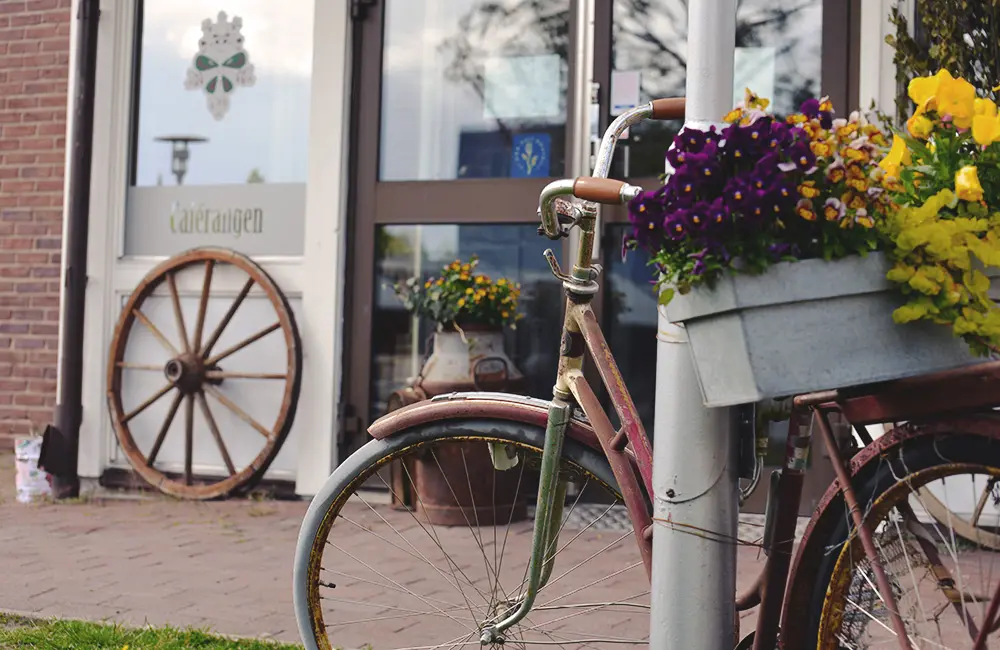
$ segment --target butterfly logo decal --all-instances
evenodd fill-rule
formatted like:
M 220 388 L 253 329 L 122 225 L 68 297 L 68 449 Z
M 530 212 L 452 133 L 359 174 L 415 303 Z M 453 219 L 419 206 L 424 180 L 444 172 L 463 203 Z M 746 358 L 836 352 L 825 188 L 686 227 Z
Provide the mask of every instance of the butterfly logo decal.
M 206 18 L 202 24 L 202 37 L 199 41 L 199 48 L 187 73 L 185 88 L 189 90 L 201 90 L 205 96 L 208 109 L 216 120 L 221 120 L 228 113 L 230 106 L 230 97 L 238 87 L 252 87 L 256 81 L 253 64 L 243 46 L 242 19 L 236 15 L 230 22 L 225 12 L 219 12 L 216 23 Z

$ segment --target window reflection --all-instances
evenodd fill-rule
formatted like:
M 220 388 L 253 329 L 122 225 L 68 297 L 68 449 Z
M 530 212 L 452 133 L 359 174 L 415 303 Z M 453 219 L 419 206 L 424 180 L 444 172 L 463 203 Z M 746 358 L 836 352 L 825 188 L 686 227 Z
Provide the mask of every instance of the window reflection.
M 805 98 L 820 94 L 822 30 L 822 0 L 741 0 L 737 5 L 735 101 L 739 99 L 743 88 L 749 83 L 755 92 L 771 99 L 774 111 L 779 114 L 794 112 Z M 687 3 L 683 0 L 663 0 L 653 3 L 643 0 L 614 0 L 614 11 L 612 68 L 616 71 L 640 71 L 640 103 L 661 97 L 681 96 L 685 93 L 687 42 Z M 681 124 L 646 122 L 632 129 L 628 140 L 616 157 L 615 174 L 633 177 L 656 176 L 664 173 L 664 151 Z M 628 170 L 622 169 L 626 155 L 628 159 Z
M 653 429 L 656 372 L 657 300 L 653 288 L 648 254 L 643 250 L 629 251 L 625 262 L 616 254 L 608 255 L 603 293 L 605 335 L 647 433 L 651 438 Z M 608 227 L 611 241 L 619 241 L 629 226 L 617 225 Z
M 134 126 L 134 186 L 270 183 L 306 183 L 314 0 L 289 0 L 279 3 L 233 0 L 221 4 L 204 0 L 145 0 L 142 4 L 138 59 L 137 122 Z M 178 157 L 171 154 L 179 139 L 200 138 L 186 145 L 188 152 L 182 173 L 178 173 Z M 224 23 L 219 21 L 221 8 L 226 12 Z
M 508 177 L 545 177 L 562 175 L 565 137 L 569 0 L 550 0 L 541 3 L 516 0 L 387 0 L 385 15 L 381 121 L 380 179 L 386 181 Z
M 385 413 L 388 396 L 408 383 L 418 372 L 423 362 L 428 339 L 434 331 L 433 323 L 416 319 L 405 311 L 393 292 L 392 285 L 414 275 L 430 276 L 439 272 L 443 266 L 459 258 L 466 259 L 475 253 L 480 259 L 479 271 L 492 277 L 506 276 L 523 284 L 519 309 L 525 316 L 514 330 L 507 330 L 507 352 L 526 378 L 526 394 L 550 400 L 557 367 L 563 303 L 561 286 L 553 277 L 541 253 L 550 243 L 538 237 L 533 227 L 519 225 L 431 225 L 381 226 L 376 231 L 375 292 L 372 341 L 373 349 L 370 416 L 373 420 Z

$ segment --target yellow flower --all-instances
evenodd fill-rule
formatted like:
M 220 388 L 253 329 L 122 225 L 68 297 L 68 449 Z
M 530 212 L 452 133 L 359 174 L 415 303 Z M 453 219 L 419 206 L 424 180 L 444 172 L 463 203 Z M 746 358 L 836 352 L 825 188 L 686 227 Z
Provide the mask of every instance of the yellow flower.
M 505 311 L 503 311 L 502 310 L 501 315 L 504 318 L 508 318 L 509 316 L 509 312 Z
M 954 124 L 960 128 L 970 128 L 975 112 L 975 106 L 976 92 L 974 86 L 962 78 L 942 80 L 937 91 L 937 112 L 942 115 L 950 116 Z
M 968 201 L 980 201 L 983 197 L 983 189 L 978 178 L 977 167 L 970 165 L 962 168 L 955 174 L 955 182 L 956 194 L 960 199 Z
M 941 83 L 946 80 L 950 81 L 954 79 L 947 70 L 941 69 L 936 75 L 925 77 L 918 77 L 911 80 L 908 85 L 908 94 L 910 98 L 918 107 L 918 111 L 922 112 L 933 109 L 933 104 L 938 92 Z
M 827 156 L 831 153 L 831 149 L 830 145 L 826 142 L 822 141 L 813 141 L 810 145 L 813 154 L 819 157 L 823 157 Z
M 973 118 L 972 125 L 972 134 L 975 141 L 980 145 L 985 147 L 1000 139 L 1000 118 L 995 116 L 983 115 L 978 115 Z
M 431 280 L 427 280 L 424 285 L 425 288 L 430 288 L 432 284 L 432 282 Z
M 889 153 L 880 162 L 878 166 L 885 170 L 888 176 L 899 177 L 900 166 L 908 165 L 912 162 L 910 152 L 902 138 L 898 137 L 893 137 L 892 146 Z
M 741 118 L 742 114 L 742 109 L 736 108 L 725 115 L 723 121 L 727 123 L 733 123 L 737 121 Z
M 907 121 L 907 129 L 911 136 L 921 139 L 926 139 L 931 133 L 933 129 L 933 122 L 923 114 L 918 111 Z
M 459 279 L 463 281 L 465 281 L 469 279 L 469 275 L 466 273 L 464 272 L 460 274 Z
M 500 286 L 504 286 L 506 283 L 506 279 L 504 278 L 500 278 L 499 280 L 498 278 L 497 285 Z
M 463 307 L 464 306 L 466 301 L 465 300 L 464 298 L 460 298 L 457 302 L 457 306 L 459 307 Z
M 801 196 L 805 198 L 810 199 L 818 197 L 821 192 L 815 188 L 815 181 L 806 181 L 797 188 Z
M 983 116 L 996 117 L 997 115 L 997 106 L 993 101 L 987 98 L 976 98 L 974 101 L 974 111 L 976 116 L 985 115 Z
M 468 295 L 472 295 L 474 292 L 473 288 L 470 287 L 466 289 L 465 293 Z

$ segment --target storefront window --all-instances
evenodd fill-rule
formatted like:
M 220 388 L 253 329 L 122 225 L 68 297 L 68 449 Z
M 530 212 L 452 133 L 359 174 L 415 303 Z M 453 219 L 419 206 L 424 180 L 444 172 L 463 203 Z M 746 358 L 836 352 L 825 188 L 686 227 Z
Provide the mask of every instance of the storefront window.
M 526 378 L 526 394 L 550 400 L 557 368 L 563 307 L 562 286 L 554 278 L 542 254 L 551 243 L 537 236 L 533 228 L 523 225 L 486 225 L 413 225 L 380 227 L 376 232 L 375 302 L 372 316 L 373 330 L 373 356 L 370 416 L 374 419 L 384 414 L 389 394 L 407 384 L 419 371 L 425 358 L 428 339 L 434 331 L 434 324 L 413 318 L 402 306 L 393 291 L 392 285 L 414 275 L 428 277 L 439 272 L 443 266 L 457 259 L 467 259 L 474 254 L 480 258 L 479 271 L 492 277 L 506 277 L 523 284 L 519 309 L 525 315 L 515 329 L 507 331 L 507 353 Z
M 621 371 L 647 433 L 652 436 L 655 398 L 658 313 L 648 254 L 642 250 L 629 251 L 624 262 L 618 254 L 609 255 L 605 271 L 605 282 L 603 291 L 605 335 Z M 608 227 L 611 241 L 618 241 L 631 226 L 617 225 Z
M 776 114 L 793 113 L 804 99 L 820 94 L 823 0 L 744 0 L 737 4 L 736 50 L 733 104 L 742 99 L 743 89 L 749 86 L 757 94 L 771 99 Z M 614 0 L 612 97 L 628 98 L 638 94 L 638 104 L 660 97 L 681 96 L 685 94 L 687 44 L 687 3 L 683 0 L 663 0 L 653 3 L 643 0 Z M 630 130 L 629 138 L 620 145 L 621 153 L 616 156 L 616 172 L 632 177 L 655 176 L 663 174 L 665 149 L 681 124 L 677 123 L 646 122 Z
M 125 252 L 132 255 L 169 255 L 194 246 L 211 244 L 234 248 L 246 254 L 298 255 L 302 253 L 308 150 L 314 0 L 288 0 L 277 4 L 236 0 L 220 3 L 203 0 L 144 0 L 139 10 L 136 64 L 131 182 L 127 201 Z
M 380 181 L 391 181 L 510 177 L 549 177 L 563 175 L 568 73 L 568 26 L 569 0 L 532 3 L 515 0 L 386 0 L 381 115 Z

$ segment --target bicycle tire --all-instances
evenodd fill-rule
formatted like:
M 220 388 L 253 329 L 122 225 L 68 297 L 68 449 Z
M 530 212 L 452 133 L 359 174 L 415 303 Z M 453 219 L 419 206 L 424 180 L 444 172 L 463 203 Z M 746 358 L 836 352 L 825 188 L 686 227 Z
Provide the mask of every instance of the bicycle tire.
M 1000 443 L 983 435 L 956 432 L 942 435 L 924 436 L 904 440 L 897 446 L 888 450 L 881 460 L 855 476 L 853 482 L 859 504 L 868 511 L 868 523 L 891 510 L 897 492 L 904 494 L 903 487 L 912 481 L 919 491 L 920 481 L 934 475 L 934 470 L 943 471 L 950 468 L 985 469 L 1000 474 Z M 856 536 L 853 544 L 846 543 L 853 528 L 842 496 L 838 495 L 825 513 L 837 522 L 822 548 L 840 550 L 825 553 L 819 563 L 809 601 L 807 634 L 804 638 L 817 650 L 828 650 L 839 647 L 831 626 L 845 624 L 838 618 L 846 608 L 839 611 L 835 600 L 845 588 L 842 575 L 836 574 L 841 563 L 846 567 L 851 548 L 861 545 Z
M 323 546 L 339 511 L 352 493 L 381 467 L 411 450 L 439 441 L 479 439 L 514 443 L 541 452 L 545 437 L 544 429 L 530 424 L 500 420 L 472 419 L 440 421 L 411 428 L 386 439 L 370 441 L 349 457 L 337 468 L 311 502 L 300 529 L 294 562 L 293 589 L 294 609 L 299 632 L 306 650 L 329 650 L 332 646 L 323 631 L 324 624 L 319 604 L 318 583 Z M 591 476 L 612 493 L 619 494 L 612 470 L 602 454 L 567 437 L 563 446 L 562 460 Z

